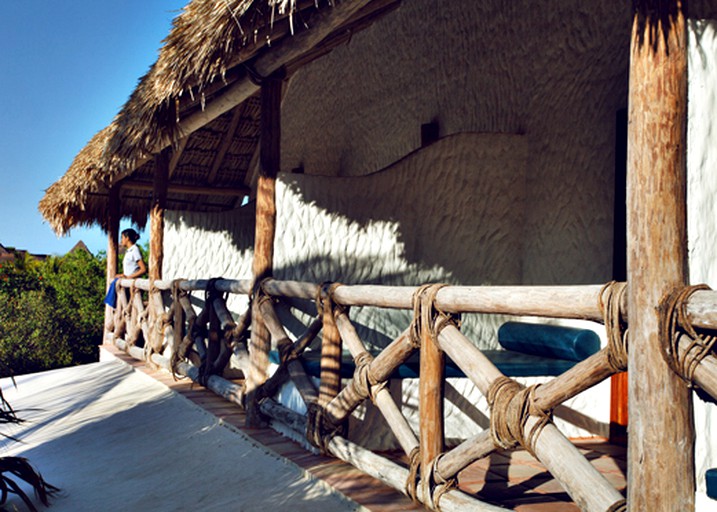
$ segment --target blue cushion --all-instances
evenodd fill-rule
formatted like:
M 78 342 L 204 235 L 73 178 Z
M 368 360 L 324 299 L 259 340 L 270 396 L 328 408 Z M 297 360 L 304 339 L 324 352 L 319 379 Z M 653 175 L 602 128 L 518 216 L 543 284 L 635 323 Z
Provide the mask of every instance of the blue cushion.
M 574 361 L 581 361 L 600 350 L 600 341 L 598 335 L 591 330 L 552 325 L 515 322 L 505 322 L 498 331 L 498 339 L 501 346 L 507 350 L 548 358 L 553 358 Z
M 707 496 L 717 501 L 717 468 L 707 469 L 705 476 L 706 480 L 706 488 Z
M 512 377 L 549 376 L 559 375 L 576 364 L 574 361 L 524 354 L 512 351 L 502 350 L 487 350 L 483 352 L 503 374 Z M 418 378 L 420 371 L 419 353 L 414 353 L 405 363 L 401 365 L 392 373 L 391 378 L 397 379 Z M 320 373 L 320 351 L 304 351 L 302 362 L 307 373 L 312 376 L 319 377 Z M 349 354 L 343 354 L 340 376 L 344 379 L 352 378 L 355 368 L 353 360 Z M 461 378 L 466 376 L 450 358 L 446 358 L 445 375 L 449 378 Z M 276 364 L 280 363 L 277 351 L 271 351 L 270 356 L 270 361 Z

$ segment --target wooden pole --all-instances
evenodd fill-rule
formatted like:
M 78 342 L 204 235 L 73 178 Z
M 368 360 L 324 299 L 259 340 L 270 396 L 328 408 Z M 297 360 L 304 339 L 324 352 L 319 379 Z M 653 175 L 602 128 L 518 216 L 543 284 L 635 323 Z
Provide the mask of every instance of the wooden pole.
M 280 139 L 281 135 L 280 114 L 282 83 L 281 76 L 271 76 L 262 82 L 261 95 L 261 167 L 257 187 L 255 222 L 255 242 L 253 264 L 252 268 L 254 283 L 258 283 L 272 275 L 276 214 L 275 194 L 276 178 L 280 169 Z M 256 300 L 252 306 L 252 332 L 249 350 L 251 361 L 251 371 L 246 380 L 246 387 L 248 395 L 247 426 L 258 426 L 259 420 L 256 409 L 252 403 L 255 389 L 266 381 L 269 362 L 268 356 L 272 339 L 263 321 Z
M 419 441 L 387 388 L 383 387 L 376 392 L 374 400 L 375 404 L 382 414 L 407 456 L 419 445 Z M 338 312 L 335 316 L 336 327 L 340 333 L 341 338 L 345 340 L 347 346 L 353 357 L 357 359 L 366 352 L 365 347 L 349 318 L 345 312 Z M 349 401 L 356 401 L 357 395 L 349 393 L 346 397 Z M 332 400 L 327 406 L 327 411 L 331 417 L 329 407 L 336 403 Z M 353 388 L 353 384 L 344 389 Z
M 603 313 L 599 306 L 599 299 L 603 285 L 571 285 L 569 286 L 485 286 L 481 287 L 461 286 L 447 286 L 437 293 L 435 303 L 437 308 L 449 313 L 487 313 L 584 319 L 602 321 Z M 335 302 L 349 306 L 359 305 L 406 309 L 412 308 L 415 286 L 345 285 L 337 287 L 334 293 Z
M 155 160 L 156 167 L 154 177 L 153 202 L 150 214 L 150 244 L 149 267 L 149 279 L 152 280 L 162 279 L 163 247 L 164 223 L 164 212 L 166 208 L 169 170 L 169 158 L 166 149 L 156 155 Z
M 153 185 L 153 198 L 150 213 L 150 240 L 148 276 L 151 283 L 162 278 L 164 227 L 164 216 L 167 200 L 169 176 L 169 147 L 155 155 L 155 169 Z M 162 342 L 160 333 L 155 328 L 143 329 L 145 336 L 145 348 L 161 346 Z M 159 318 L 157 309 L 151 305 L 154 301 L 153 295 L 156 293 L 150 287 L 149 298 L 149 325 L 153 327 L 157 324 Z
M 428 502 L 430 491 L 430 478 L 433 460 L 444 450 L 444 419 L 443 415 L 444 393 L 445 357 L 437 343 L 428 332 L 421 332 L 420 361 L 419 398 L 420 428 L 420 465 L 422 486 L 421 490 L 424 494 L 423 503 Z
M 682 380 L 670 370 L 660 354 L 660 338 L 658 305 L 667 293 L 687 283 L 686 230 L 686 132 L 687 76 L 686 27 L 682 3 L 678 0 L 645 0 L 635 3 L 630 62 L 627 195 L 628 211 L 628 272 L 629 362 L 628 383 L 630 420 L 628 428 L 628 502 L 632 510 L 686 511 L 694 509 L 694 431 L 690 391 Z
M 117 273 L 118 248 L 120 217 L 120 202 L 119 187 L 115 186 L 110 188 L 109 195 L 109 206 L 107 224 L 108 245 L 107 249 L 106 278 L 107 288 L 113 281 Z M 113 321 L 114 311 L 109 306 L 105 306 L 105 319 L 104 323 L 106 331 L 113 330 Z
M 338 395 L 341 389 L 341 379 L 340 375 L 342 354 L 342 339 L 336 324 L 334 317 L 334 313 L 330 306 L 331 302 L 329 298 L 327 289 L 322 291 L 323 308 L 323 324 L 321 350 L 320 375 L 319 400 L 320 405 L 325 406 L 334 398 Z
M 109 202 L 107 226 L 108 243 L 107 254 L 107 284 L 111 283 L 117 274 L 118 249 L 119 237 L 120 215 L 120 198 L 118 186 L 112 186 L 109 191 Z
M 261 95 L 261 143 L 260 152 L 261 166 L 258 183 L 256 207 L 255 250 L 253 265 L 253 274 L 256 281 L 272 276 L 272 267 L 276 216 L 275 193 L 276 178 L 280 170 L 280 139 L 281 135 L 280 114 L 282 83 L 281 76 L 271 76 L 262 82 Z

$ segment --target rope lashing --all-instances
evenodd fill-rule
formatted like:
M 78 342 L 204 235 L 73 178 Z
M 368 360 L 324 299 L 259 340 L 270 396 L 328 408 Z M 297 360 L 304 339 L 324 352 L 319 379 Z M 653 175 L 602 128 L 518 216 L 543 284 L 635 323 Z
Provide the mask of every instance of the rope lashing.
M 447 480 L 441 476 L 437 469 L 438 464 L 443 454 L 439 454 L 432 462 L 427 476 L 429 490 L 426 505 L 435 510 L 440 510 L 439 504 L 441 497 L 452 489 L 457 488 L 458 484 L 457 476 Z M 420 471 L 421 463 L 420 446 L 415 446 L 409 454 L 409 471 L 405 487 L 406 494 L 415 502 L 418 502 L 418 487 L 420 483 Z
M 599 307 L 602 312 L 607 336 L 607 349 L 608 363 L 613 370 L 617 372 L 622 372 L 627 370 L 628 364 L 627 344 L 628 338 L 628 332 L 626 322 L 622 319 L 625 315 L 621 308 L 622 303 L 627 290 L 627 283 L 612 281 L 604 285 L 599 294 Z
M 328 310 L 331 311 L 337 311 L 348 314 L 349 308 L 348 306 L 344 306 L 335 302 L 333 295 L 336 289 L 342 285 L 342 283 L 327 281 L 324 282 L 318 287 L 316 295 L 314 299 L 318 316 L 323 317 L 324 312 Z
M 694 373 L 699 364 L 712 350 L 717 340 L 717 335 L 700 335 L 689 320 L 687 310 L 687 304 L 691 296 L 696 292 L 702 290 L 710 290 L 709 286 L 702 284 L 700 285 L 686 286 L 667 295 L 660 307 L 660 342 L 662 356 L 673 371 L 683 379 L 694 386 Z M 679 340 L 684 333 L 690 338 L 690 342 L 683 354 L 679 349 Z
M 195 317 L 191 317 L 188 321 L 188 324 L 184 336 L 182 336 L 179 345 L 174 347 L 171 353 L 170 362 L 170 367 L 174 380 L 177 380 L 178 371 L 177 367 L 180 362 L 186 359 L 187 351 L 192 342 L 192 334 Z M 172 304 L 176 311 L 182 312 L 181 299 L 189 295 L 187 291 L 180 289 L 180 283 L 186 279 L 175 279 L 172 283 Z M 181 328 L 184 329 L 184 324 L 182 323 Z
M 458 480 L 457 476 L 447 479 L 441 476 L 437 468 L 440 461 L 444 454 L 442 453 L 435 457 L 431 465 L 428 476 L 429 484 L 431 491 L 428 497 L 430 501 L 429 505 L 432 509 L 440 511 L 440 500 L 442 496 L 451 490 L 458 487 Z
M 612 504 L 607 510 L 606 512 L 626 512 L 627 510 L 627 502 L 625 499 L 621 499 Z
M 443 328 L 450 324 L 460 327 L 460 319 L 458 315 L 452 315 L 445 312 L 438 308 L 435 304 L 436 297 L 441 288 L 448 286 L 447 284 L 437 283 L 423 285 L 417 288 L 413 295 L 413 317 L 411 325 L 409 327 L 409 341 L 414 348 L 420 348 L 422 333 L 427 333 L 435 343 L 438 335 Z
M 328 420 L 322 407 L 315 403 L 309 403 L 307 407 L 306 428 L 305 435 L 310 444 L 319 449 L 322 454 L 329 454 L 329 443 L 334 436 L 344 434 L 344 428 L 340 425 L 335 425 Z
M 370 371 L 370 365 L 374 358 L 369 352 L 364 351 L 355 358 L 355 363 L 356 367 L 353 379 L 353 385 L 356 392 L 362 399 L 370 398 L 374 403 L 379 392 L 387 386 L 387 381 L 379 381 L 373 378 Z
M 494 444 L 500 448 L 507 449 L 520 445 L 534 456 L 534 445 L 542 430 L 551 420 L 551 412 L 540 409 L 535 403 L 534 392 L 539 385 L 527 387 L 505 376 L 500 376 L 492 382 L 487 393 L 487 398 L 490 409 L 490 431 Z M 528 420 L 532 416 L 538 420 L 526 435 L 525 431 Z
M 416 445 L 409 454 L 409 471 L 405 487 L 406 494 L 415 502 L 418 502 L 417 490 L 420 477 L 420 463 L 421 459 L 420 454 L 420 447 Z

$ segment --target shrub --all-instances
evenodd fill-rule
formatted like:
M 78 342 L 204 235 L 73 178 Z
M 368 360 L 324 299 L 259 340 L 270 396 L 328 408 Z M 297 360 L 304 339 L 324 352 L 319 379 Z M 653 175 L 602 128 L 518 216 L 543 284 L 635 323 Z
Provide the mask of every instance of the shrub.
M 13 264 L 6 263 L 0 267 L 0 363 L 0 375 L 5 376 L 46 370 L 59 367 L 97 361 L 97 346 L 102 343 L 103 314 L 104 310 L 102 303 L 105 281 L 103 260 L 82 251 L 77 251 L 60 258 L 51 257 L 42 262 L 17 261 Z

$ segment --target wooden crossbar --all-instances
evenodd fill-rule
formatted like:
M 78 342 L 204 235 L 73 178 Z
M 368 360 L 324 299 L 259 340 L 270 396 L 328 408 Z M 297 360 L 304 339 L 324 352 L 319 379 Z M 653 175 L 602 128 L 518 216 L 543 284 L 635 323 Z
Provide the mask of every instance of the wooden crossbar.
M 386 308 L 411 309 L 416 288 L 372 285 L 338 285 L 322 287 L 312 283 L 267 279 L 260 283 L 260 292 L 274 299 L 254 301 L 237 323 L 222 297 L 215 296 L 198 316 L 187 294 L 177 294 L 177 304 L 165 305 L 161 294 L 175 286 L 186 292 L 206 291 L 211 280 L 120 280 L 114 326 L 114 344 L 134 356 L 206 384 L 210 389 L 234 403 L 245 406 L 248 399 L 257 410 L 304 433 L 307 419 L 272 402 L 271 397 L 285 381 L 291 380 L 308 406 L 319 407 L 328 423 L 338 426 L 366 399 L 373 399 L 407 456 L 420 447 L 421 476 L 418 500 L 434 507 L 429 490 L 433 487 L 431 468 L 443 479 L 455 478 L 465 467 L 498 449 L 491 431 L 483 431 L 445 452 L 443 444 L 443 353 L 448 356 L 486 397 L 494 383 L 505 376 L 454 324 L 441 325 L 435 342 L 425 331 L 421 336 L 420 432 L 416 433 L 385 386 L 392 373 L 417 350 L 410 327 L 376 355 L 370 354 L 343 306 L 372 306 Z M 494 313 L 602 320 L 602 285 L 543 287 L 443 287 L 435 293 L 434 307 L 450 313 Z M 253 332 L 266 328 L 266 340 L 281 353 L 280 370 L 267 382 L 265 392 L 232 383 L 217 373 L 200 378 L 200 368 L 190 361 L 170 362 L 186 331 L 201 361 L 207 357 L 205 333 L 188 331 L 192 325 L 209 323 L 221 340 L 250 323 Z M 582 509 L 598 511 L 618 506 L 624 499 L 557 428 L 550 420 L 531 441 L 530 449 Z M 533 390 L 532 403 L 540 410 L 549 411 L 615 373 L 606 347 Z M 299 356 L 323 329 L 323 344 L 344 345 L 356 362 L 356 373 L 345 387 L 335 377 L 325 400 L 305 370 Z M 326 444 L 328 451 L 405 492 L 409 470 L 358 447 L 334 431 Z M 275 299 L 317 300 L 320 296 L 323 309 L 296 341 L 292 342 L 276 311 Z M 697 291 L 685 305 L 690 322 L 697 328 L 717 328 L 717 292 Z M 703 358 L 694 371 L 694 383 L 716 398 L 717 394 L 717 357 L 712 353 Z M 152 352 L 133 345 L 140 330 L 147 346 L 158 329 L 160 317 L 173 322 L 174 342 L 164 345 L 160 338 Z M 467 503 L 481 510 L 499 510 L 453 490 L 441 498 L 441 510 L 461 509 Z M 251 295 L 254 287 L 250 280 L 211 279 L 214 290 L 224 293 Z M 251 349 L 241 342 L 231 341 L 236 363 L 246 376 L 253 368 Z M 148 307 L 136 291 L 128 301 L 126 291 L 129 287 L 150 292 Z M 527 433 L 541 420 L 536 416 L 527 416 L 522 430 Z M 683 334 L 677 346 L 683 354 L 692 340 Z M 340 362 L 340 351 L 333 350 L 331 358 Z M 147 307 L 154 319 L 147 323 Z M 627 304 L 620 304 L 621 312 L 627 311 Z M 321 386 L 328 384 L 322 374 Z M 163 313 L 169 308 L 173 315 Z

